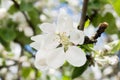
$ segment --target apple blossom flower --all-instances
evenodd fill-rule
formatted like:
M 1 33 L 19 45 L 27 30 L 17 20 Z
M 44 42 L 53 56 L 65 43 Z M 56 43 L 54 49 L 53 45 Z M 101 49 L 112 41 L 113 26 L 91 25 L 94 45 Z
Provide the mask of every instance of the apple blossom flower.
M 53 24 L 49 23 L 44 23 L 40 25 L 40 29 L 41 29 L 43 33 L 40 35 L 35 36 L 31 38 L 31 39 L 36 42 L 31 43 L 31 46 L 37 50 L 38 50 L 35 57 L 35 66 L 39 69 L 55 68 L 54 69 L 61 67 L 64 63 L 66 61 L 70 63 L 70 64 L 74 66 L 79 67 L 85 64 L 86 60 L 86 57 L 84 51 L 82 51 L 82 49 L 77 47 L 78 44 L 83 44 L 84 40 L 84 35 L 83 31 L 81 31 L 73 27 L 73 23 L 72 18 L 68 15 L 66 13 L 63 9 L 59 14 L 56 25 L 54 22 Z

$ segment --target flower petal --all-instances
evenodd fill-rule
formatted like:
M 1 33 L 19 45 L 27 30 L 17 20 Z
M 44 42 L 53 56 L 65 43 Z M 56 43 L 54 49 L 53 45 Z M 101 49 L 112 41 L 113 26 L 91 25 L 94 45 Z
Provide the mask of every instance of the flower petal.
M 60 13 L 58 17 L 57 24 L 57 30 L 58 34 L 60 31 L 60 33 L 63 32 L 67 34 L 69 34 L 69 31 L 70 33 L 73 29 L 73 23 L 72 18 L 68 15 L 67 14 L 65 11 L 60 11 Z
M 46 62 L 47 58 L 46 60 L 47 56 L 47 51 L 43 50 L 40 50 L 36 53 L 35 58 L 35 67 L 38 69 L 42 70 L 46 70 L 48 67 L 47 63 Z
M 79 67 L 85 64 L 86 60 L 86 58 L 85 53 L 81 50 L 82 49 L 75 46 L 70 46 L 66 52 L 66 59 L 71 65 Z
M 41 34 L 43 35 L 39 35 L 33 36 L 32 35 L 31 40 L 35 41 L 39 41 L 38 42 L 42 40 L 45 35 Z
M 36 42 L 33 42 L 29 45 L 32 47 L 36 49 L 37 51 L 38 49 L 39 51 L 40 47 L 41 49 L 44 44 L 42 43 L 44 43 L 44 39 L 45 35 L 39 35 L 31 37 L 31 41 L 32 40 Z
M 79 44 L 83 44 L 85 35 L 84 36 L 84 32 L 76 29 L 74 29 L 70 34 L 70 41 L 74 43 L 75 45 Z
M 58 35 L 53 34 L 49 34 L 45 36 L 45 38 L 43 48 L 46 48 L 47 46 L 47 49 L 51 49 L 55 48 L 60 44 L 59 41 L 60 40 Z
M 65 57 L 64 48 L 60 47 L 62 48 L 57 48 L 51 53 L 50 53 L 48 58 L 47 59 L 47 63 L 49 67 L 56 69 L 60 67 L 64 64 L 65 60 Z
M 37 50 L 39 50 L 41 46 L 40 42 L 33 42 L 29 45 L 32 47 Z
M 51 33 L 55 33 L 56 26 L 55 25 L 55 24 L 48 23 L 44 23 L 39 26 L 40 28 L 43 32 L 44 33 L 49 33 L 47 34 Z
M 36 42 L 34 42 L 29 45 L 37 50 L 42 49 L 47 49 L 45 50 L 55 48 L 59 45 L 59 36 L 58 36 L 54 34 L 41 34 L 43 35 L 32 36 L 34 37 L 30 38 Z

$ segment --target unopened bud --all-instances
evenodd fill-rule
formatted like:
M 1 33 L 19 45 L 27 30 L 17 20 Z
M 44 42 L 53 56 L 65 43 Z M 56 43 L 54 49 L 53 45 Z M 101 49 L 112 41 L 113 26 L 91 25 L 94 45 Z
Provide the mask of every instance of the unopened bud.
M 93 35 L 93 39 L 96 39 L 101 36 L 101 35 L 105 30 L 108 26 L 108 23 L 106 22 L 102 22 L 104 23 L 100 23 L 99 26 L 99 27 L 95 35 L 94 37 Z

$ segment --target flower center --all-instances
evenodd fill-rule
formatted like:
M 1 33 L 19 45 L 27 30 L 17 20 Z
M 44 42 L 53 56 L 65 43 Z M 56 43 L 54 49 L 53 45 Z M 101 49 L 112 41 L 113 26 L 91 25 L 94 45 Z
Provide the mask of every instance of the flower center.
M 65 52 L 67 50 L 69 45 L 71 45 L 71 42 L 69 41 L 69 37 L 65 35 L 67 34 L 64 32 L 59 34 L 58 34 L 60 38 L 60 44 L 61 42 L 62 46 L 64 46 L 64 48 Z

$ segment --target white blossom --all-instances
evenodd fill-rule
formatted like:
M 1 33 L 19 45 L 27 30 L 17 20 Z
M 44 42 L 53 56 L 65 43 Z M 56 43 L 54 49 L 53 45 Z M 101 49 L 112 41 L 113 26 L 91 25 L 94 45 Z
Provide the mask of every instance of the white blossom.
M 0 8 L 0 20 L 6 17 L 7 13 L 7 10 L 4 8 Z
M 26 22 L 24 15 L 20 12 L 15 12 L 17 13 L 14 13 L 11 17 L 14 22 L 17 22 L 22 23 Z
M 73 27 L 73 23 L 72 18 L 68 15 L 66 13 L 63 9 L 59 14 L 56 25 L 54 22 L 53 24 L 49 23 L 44 23 L 40 25 L 40 29 L 41 29 L 43 33 L 40 35 L 35 36 L 31 38 L 34 42 L 30 45 L 34 48 L 39 51 L 36 53 L 35 62 L 35 66 L 39 69 L 55 68 L 54 69 L 58 68 L 63 65 L 65 61 L 69 62 L 71 65 L 79 67 L 80 66 L 84 65 L 86 61 L 86 57 L 84 51 L 82 51 L 82 49 L 77 47 L 76 45 L 81 44 L 83 44 L 84 40 L 84 35 L 83 31 L 77 30 L 77 29 Z

